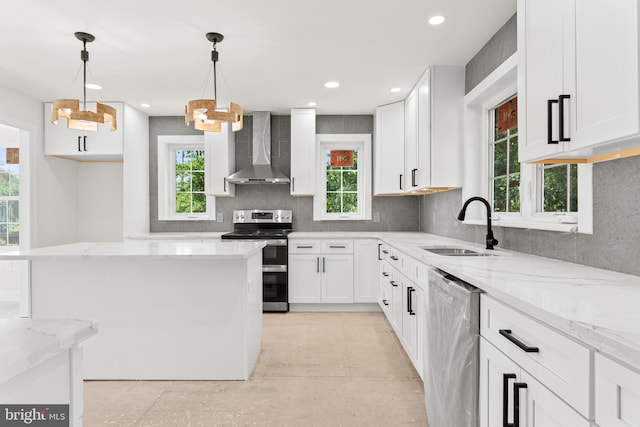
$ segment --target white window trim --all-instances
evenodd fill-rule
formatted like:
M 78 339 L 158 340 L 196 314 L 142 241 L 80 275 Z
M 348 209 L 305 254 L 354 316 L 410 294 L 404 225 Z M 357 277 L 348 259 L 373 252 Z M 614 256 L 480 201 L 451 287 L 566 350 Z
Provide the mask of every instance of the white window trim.
M 335 220 L 372 220 L 372 177 L 371 173 L 372 147 L 370 134 L 316 134 L 316 161 L 320 162 L 316 168 L 316 192 L 314 198 L 314 221 Z M 355 149 L 359 150 L 358 164 L 359 168 L 358 178 L 359 210 L 358 214 L 346 213 L 326 213 L 326 174 L 325 157 L 322 151 L 327 148 L 344 149 Z
M 465 96 L 464 179 L 462 193 L 462 202 L 473 196 L 480 196 L 488 199 L 490 193 L 488 178 L 488 139 L 490 134 L 489 123 L 489 112 L 503 101 L 517 93 L 517 53 L 515 53 Z M 492 217 L 492 226 L 593 234 L 592 199 L 592 164 L 578 164 L 578 186 L 579 190 L 577 224 L 575 215 L 562 215 L 536 212 L 536 165 L 521 164 L 521 214 L 494 213 Z M 470 204 L 464 224 L 486 225 L 486 209 L 481 204 Z
M 206 197 L 206 205 L 207 213 L 203 214 L 177 214 L 175 211 L 175 156 L 170 154 L 176 149 L 191 149 L 204 150 L 204 135 L 158 135 L 158 142 L 158 220 L 170 221 L 174 221 L 178 220 L 182 221 L 215 220 L 215 197 L 208 195 Z

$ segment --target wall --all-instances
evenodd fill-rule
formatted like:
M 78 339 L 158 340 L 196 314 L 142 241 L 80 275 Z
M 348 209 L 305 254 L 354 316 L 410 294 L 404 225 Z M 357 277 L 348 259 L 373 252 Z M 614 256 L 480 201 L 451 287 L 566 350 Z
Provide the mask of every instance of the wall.
M 95 163 L 81 163 L 77 165 L 78 199 L 78 241 L 121 241 L 123 236 L 123 163 L 117 162 L 97 162 Z
M 289 195 L 289 185 L 236 185 L 236 196 L 232 198 L 216 198 L 216 211 L 223 213 L 224 222 L 220 223 L 212 221 L 157 221 L 157 135 L 179 135 L 199 134 L 191 127 L 185 127 L 183 117 L 150 117 L 149 122 L 150 147 L 149 151 L 150 189 L 150 228 L 152 232 L 229 231 L 233 228 L 231 220 L 233 209 L 292 209 L 294 217 L 294 229 L 302 231 L 417 231 L 419 224 L 418 197 L 373 197 L 372 211 L 380 214 L 380 222 L 366 221 L 313 221 L 313 199 L 309 197 L 294 197 Z M 289 176 L 290 170 L 290 116 L 281 116 L 271 115 L 272 164 Z M 316 123 L 316 133 L 373 133 L 373 116 L 369 115 L 355 116 L 317 116 Z M 251 165 L 252 117 L 246 116 L 244 120 L 244 128 L 236 134 L 236 170 Z
M 593 165 L 593 235 L 566 233 L 513 228 L 495 227 L 494 233 L 499 242 L 499 247 L 625 273 L 640 275 L 640 265 L 637 261 L 637 254 L 640 250 L 640 189 L 637 184 L 640 179 L 640 157 L 632 157 Z M 481 243 L 485 242 L 486 226 L 464 225 L 455 219 L 463 203 L 461 189 L 420 197 L 420 231 Z M 481 80 L 511 54 L 503 47 L 514 46 L 517 35 L 513 17 L 467 65 L 467 73 L 474 76 L 471 81 Z

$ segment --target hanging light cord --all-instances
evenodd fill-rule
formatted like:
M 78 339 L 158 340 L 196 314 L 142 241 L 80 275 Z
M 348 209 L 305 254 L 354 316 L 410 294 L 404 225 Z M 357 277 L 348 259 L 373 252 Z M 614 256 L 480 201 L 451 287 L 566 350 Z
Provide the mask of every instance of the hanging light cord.
M 213 72 L 214 96 L 214 100 L 218 101 L 217 100 L 217 73 L 216 66 L 218 59 L 218 53 L 216 49 L 216 42 L 213 42 L 213 49 L 211 57 L 212 57 L 213 67 Z
M 86 110 L 86 82 L 87 66 L 87 62 L 89 58 L 89 54 L 87 50 L 86 49 L 86 44 L 87 40 L 83 38 L 83 49 L 81 52 L 81 59 L 83 62 L 83 110 Z

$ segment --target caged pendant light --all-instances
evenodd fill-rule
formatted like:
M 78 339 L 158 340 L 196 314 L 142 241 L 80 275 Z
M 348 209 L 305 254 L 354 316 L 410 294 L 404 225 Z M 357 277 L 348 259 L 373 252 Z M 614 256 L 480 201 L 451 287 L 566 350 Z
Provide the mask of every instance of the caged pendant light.
M 211 57 L 213 64 L 213 75 L 214 99 L 201 99 L 189 101 L 185 108 L 185 124 L 188 126 L 192 121 L 196 129 L 208 132 L 221 132 L 221 123 L 226 122 L 230 123 L 234 132 L 243 128 L 243 111 L 241 106 L 231 102 L 227 111 L 217 110 L 217 99 L 216 64 L 218 60 L 218 53 L 216 49 L 216 45 L 223 40 L 224 36 L 218 33 L 211 32 L 206 34 L 206 39 L 213 43 L 213 50 L 211 53 Z
M 81 59 L 83 62 L 83 92 L 82 111 L 80 108 L 80 101 L 75 99 L 59 99 L 53 102 L 51 114 L 51 122 L 56 126 L 60 117 L 66 118 L 68 128 L 89 131 L 98 131 L 98 124 L 110 123 L 109 130 L 113 131 L 117 129 L 116 114 L 116 110 L 112 107 L 108 105 L 100 103 L 96 103 L 96 111 L 88 111 L 86 104 L 86 83 L 87 63 L 89 59 L 89 54 L 86 48 L 86 43 L 95 41 L 95 37 L 89 33 L 81 32 L 76 32 L 75 37 L 83 42 L 83 49 L 81 52 Z

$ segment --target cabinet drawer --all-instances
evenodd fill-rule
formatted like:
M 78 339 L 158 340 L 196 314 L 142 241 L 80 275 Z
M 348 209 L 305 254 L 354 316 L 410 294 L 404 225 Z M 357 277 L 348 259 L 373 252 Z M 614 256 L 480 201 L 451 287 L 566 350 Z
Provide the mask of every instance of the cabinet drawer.
M 394 276 L 394 268 L 390 266 L 389 262 L 382 260 L 380 266 L 380 280 L 389 281 L 387 280 L 392 280 Z
M 562 334 L 515 310 L 482 294 L 481 305 L 481 335 L 493 344 L 529 373 L 572 406 L 586 418 L 590 418 L 589 396 L 590 392 L 590 350 Z
M 334 239 L 332 240 L 322 240 L 322 253 L 331 254 L 333 253 L 338 254 L 349 254 L 353 253 L 353 240 Z
M 414 282 L 418 282 L 418 267 L 419 263 L 414 259 L 405 255 L 402 260 L 401 271 L 410 281 Z
M 379 256 L 381 260 L 390 261 L 389 258 L 391 251 L 389 246 L 383 243 L 381 243 L 380 248 L 380 252 Z
M 595 359 L 595 419 L 599 426 L 622 427 L 640 427 L 640 374 L 597 353 Z
M 306 254 L 304 253 L 312 254 L 316 254 L 321 252 L 320 241 L 308 240 L 289 240 L 288 245 L 288 252 L 291 254 Z

